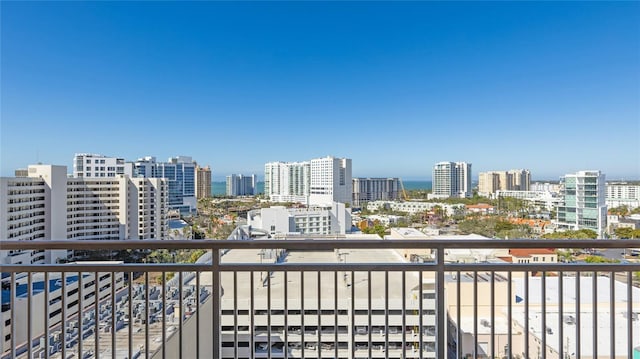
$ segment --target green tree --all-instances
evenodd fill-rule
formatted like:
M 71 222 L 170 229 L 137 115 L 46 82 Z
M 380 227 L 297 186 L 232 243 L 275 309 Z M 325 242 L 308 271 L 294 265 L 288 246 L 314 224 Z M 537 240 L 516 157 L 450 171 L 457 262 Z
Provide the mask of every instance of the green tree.
M 626 227 L 624 228 L 615 228 L 614 232 L 617 238 L 624 239 L 633 239 L 640 238 L 640 230 L 633 229 L 631 228 Z
M 363 233 L 368 234 L 378 234 L 379 238 L 384 238 L 384 237 L 386 233 L 386 227 L 380 224 L 376 224 L 372 227 L 368 227 L 363 230 Z
M 616 259 L 610 259 L 599 256 L 597 256 L 589 255 L 591 256 L 587 256 L 584 260 L 588 263 L 619 263 L 620 261 Z
M 597 232 L 589 229 L 581 229 L 576 231 L 572 230 L 569 230 L 561 232 L 555 232 L 546 234 L 541 237 L 547 239 L 595 239 L 598 237 Z
M 612 208 L 608 211 L 609 213 L 620 216 L 626 216 L 630 214 L 630 212 L 629 207 L 625 205 L 620 205 L 622 206 Z

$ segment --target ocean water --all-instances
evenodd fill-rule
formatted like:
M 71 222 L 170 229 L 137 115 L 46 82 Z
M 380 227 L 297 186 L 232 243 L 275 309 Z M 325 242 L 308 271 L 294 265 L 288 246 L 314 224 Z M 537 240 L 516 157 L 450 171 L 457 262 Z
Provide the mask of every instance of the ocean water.
M 403 181 L 403 183 L 405 190 L 431 190 L 432 188 L 432 182 L 430 181 Z
M 432 186 L 432 181 L 403 181 L 403 183 L 405 190 L 431 190 Z M 212 195 L 216 196 L 225 195 L 226 193 L 226 182 L 212 182 Z M 257 186 L 258 188 L 258 193 L 264 193 L 264 182 L 258 182 Z

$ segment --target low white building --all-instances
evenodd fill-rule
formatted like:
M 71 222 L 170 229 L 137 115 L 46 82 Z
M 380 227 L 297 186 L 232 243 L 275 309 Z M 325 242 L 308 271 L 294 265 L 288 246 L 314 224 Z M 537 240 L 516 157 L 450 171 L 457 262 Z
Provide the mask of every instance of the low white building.
M 501 190 L 496 192 L 494 198 L 500 198 L 509 197 L 522 200 L 528 203 L 537 210 L 552 210 L 562 203 L 562 198 L 559 194 L 549 191 L 527 191 Z
M 346 208 L 344 203 L 335 202 L 331 205 L 321 206 L 313 206 L 302 208 L 287 208 L 283 206 L 276 206 L 249 211 L 247 215 L 247 223 L 250 227 L 262 229 L 272 235 L 279 234 L 301 234 L 320 235 L 343 234 L 351 231 L 351 217 L 350 210 Z
M 446 215 L 451 216 L 458 214 L 463 214 L 465 208 L 464 204 L 451 204 L 430 202 L 408 201 L 404 202 L 394 201 L 375 201 L 367 203 L 367 210 L 372 211 L 377 211 L 381 209 L 386 208 L 393 210 L 393 211 L 404 212 L 411 214 L 415 214 L 433 210 L 435 207 L 439 207 L 443 209 Z

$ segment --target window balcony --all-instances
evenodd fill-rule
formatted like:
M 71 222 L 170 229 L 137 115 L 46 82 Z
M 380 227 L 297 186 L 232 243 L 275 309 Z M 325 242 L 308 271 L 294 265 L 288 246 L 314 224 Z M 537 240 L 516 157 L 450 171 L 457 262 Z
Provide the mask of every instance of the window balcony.
M 210 241 L 2 241 L 2 250 L 100 250 L 207 249 L 207 253 L 194 264 L 97 262 L 42 265 L 2 265 L 1 358 L 93 358 L 163 358 L 462 358 L 466 357 L 527 358 L 633 358 L 640 355 L 640 262 L 595 264 L 583 263 L 511 263 L 498 256 L 473 263 L 458 263 L 451 255 L 457 250 L 555 248 L 598 248 L 621 252 L 640 247 L 639 240 L 382 240 L 284 239 L 280 240 Z M 434 262 L 412 263 L 401 254 L 406 250 L 433 251 Z

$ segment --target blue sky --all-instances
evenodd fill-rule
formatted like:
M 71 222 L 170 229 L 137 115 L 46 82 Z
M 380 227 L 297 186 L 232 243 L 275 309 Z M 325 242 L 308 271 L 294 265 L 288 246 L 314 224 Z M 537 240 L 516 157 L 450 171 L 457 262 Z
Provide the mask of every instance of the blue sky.
M 187 155 L 213 168 L 215 180 L 232 173 L 256 173 L 262 176 L 265 161 L 299 161 L 329 155 L 353 158 L 353 176 L 400 176 L 408 180 L 429 179 L 433 164 L 440 161 L 465 161 L 473 163 L 474 178 L 479 171 L 530 168 L 534 179 L 557 179 L 560 175 L 585 169 L 600 169 L 610 178 L 640 178 L 640 2 L 400 2 L 332 2 L 276 3 L 219 2 L 1 2 L 1 80 L 0 169 L 3 176 L 11 176 L 14 169 L 38 162 L 71 166 L 74 152 L 88 152 L 135 159 L 149 154 L 163 160 L 174 155 Z

